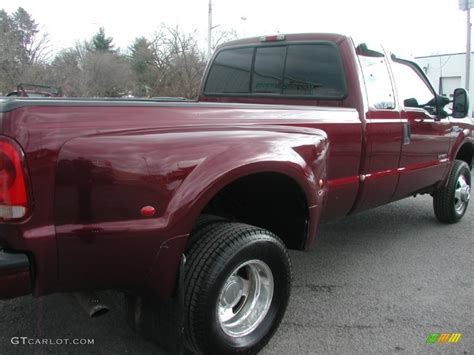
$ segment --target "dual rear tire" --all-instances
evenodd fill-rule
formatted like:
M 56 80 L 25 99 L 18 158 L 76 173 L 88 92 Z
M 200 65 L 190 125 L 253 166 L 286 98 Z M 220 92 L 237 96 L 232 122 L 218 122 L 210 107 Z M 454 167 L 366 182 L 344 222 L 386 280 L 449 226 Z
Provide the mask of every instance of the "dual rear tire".
M 291 286 L 291 263 L 285 247 L 279 238 L 267 230 L 239 223 L 232 223 L 219 219 L 214 221 L 207 219 L 207 223 L 194 230 L 187 256 L 184 305 L 185 313 L 185 342 L 187 349 L 195 353 L 216 354 L 252 354 L 258 352 L 269 340 L 279 325 L 287 307 Z

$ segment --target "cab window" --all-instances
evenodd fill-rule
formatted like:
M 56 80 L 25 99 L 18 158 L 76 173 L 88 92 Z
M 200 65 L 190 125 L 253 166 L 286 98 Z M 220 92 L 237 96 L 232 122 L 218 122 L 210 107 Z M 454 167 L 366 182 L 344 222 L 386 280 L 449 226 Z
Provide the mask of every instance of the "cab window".
M 424 109 L 431 114 L 435 114 L 436 112 L 435 97 L 431 89 L 415 70 L 415 69 L 408 65 L 398 61 L 391 62 L 399 97 L 405 108 L 419 108 Z
M 212 96 L 277 96 L 289 98 L 343 99 L 346 95 L 346 87 L 344 73 L 339 51 L 336 45 L 328 42 L 320 42 L 316 43 L 305 43 L 266 45 L 223 49 L 217 55 L 210 69 L 204 91 L 205 95 Z
M 286 47 L 280 47 L 261 47 L 256 49 L 256 54 L 253 75 L 252 88 L 252 92 L 257 93 L 281 93 L 283 81 L 282 80 L 286 56 Z
M 394 93 L 385 57 L 382 48 L 371 49 L 365 44 L 357 46 L 357 52 L 362 71 L 366 89 L 369 108 L 377 110 L 394 109 L 395 107 Z
M 206 86 L 206 91 L 211 92 L 218 92 L 227 94 L 248 93 L 250 82 L 251 67 L 252 65 L 253 48 L 247 47 L 249 48 L 237 48 L 231 51 L 222 51 L 215 59 L 211 70 L 209 74 Z

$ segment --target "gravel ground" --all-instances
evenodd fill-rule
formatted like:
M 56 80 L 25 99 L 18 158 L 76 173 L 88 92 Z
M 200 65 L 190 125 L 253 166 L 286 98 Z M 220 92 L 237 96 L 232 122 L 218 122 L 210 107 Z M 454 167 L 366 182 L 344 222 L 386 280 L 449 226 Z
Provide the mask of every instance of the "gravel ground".
M 321 227 L 316 247 L 311 252 L 291 252 L 294 269 L 293 292 L 288 310 L 281 326 L 262 354 L 334 354 L 437 353 L 474 354 L 474 207 L 471 205 L 464 219 L 456 225 L 442 225 L 435 220 L 429 196 L 405 200 L 347 218 Z M 87 353 L 147 353 L 164 354 L 162 350 L 152 343 L 143 340 L 126 326 L 122 309 L 122 298 L 114 292 L 103 292 L 102 296 L 112 309 L 107 315 L 89 320 L 70 295 L 53 295 L 37 299 L 26 297 L 0 302 L 0 354 L 23 353 L 47 354 L 52 353 L 82 354 Z M 89 338 L 94 340 L 94 345 L 11 345 L 11 337 L 27 337 L 55 339 Z M 458 344 L 426 344 L 427 334 L 436 332 L 452 332 L 463 333 Z

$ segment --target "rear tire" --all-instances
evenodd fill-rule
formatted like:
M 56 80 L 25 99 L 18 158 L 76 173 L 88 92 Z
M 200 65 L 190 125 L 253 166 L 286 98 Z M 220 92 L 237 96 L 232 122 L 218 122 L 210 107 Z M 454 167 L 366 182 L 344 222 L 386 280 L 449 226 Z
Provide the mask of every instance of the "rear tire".
M 201 240 L 203 235 L 206 235 L 209 230 L 211 229 L 211 225 L 229 222 L 225 218 L 218 216 L 207 214 L 201 214 L 198 218 L 193 227 L 190 235 L 188 239 L 186 250 L 186 254 L 192 248 L 194 244 L 197 240 Z
M 436 191 L 433 196 L 433 206 L 436 217 L 440 222 L 447 223 L 456 223 L 463 217 L 467 209 L 470 197 L 471 177 L 469 166 L 465 161 L 455 160 L 446 185 Z
M 285 247 L 281 240 L 269 231 L 260 228 L 238 223 L 217 223 L 205 227 L 206 234 L 194 242 L 187 254 L 187 266 L 185 280 L 185 333 L 186 347 L 192 352 L 210 354 L 253 354 L 258 352 L 269 340 L 279 325 L 287 307 L 291 286 L 291 263 Z
M 224 218 L 219 216 L 207 214 L 201 214 L 194 225 L 192 230 L 191 235 L 193 235 L 205 227 L 211 224 L 218 223 L 226 222 L 227 220 Z

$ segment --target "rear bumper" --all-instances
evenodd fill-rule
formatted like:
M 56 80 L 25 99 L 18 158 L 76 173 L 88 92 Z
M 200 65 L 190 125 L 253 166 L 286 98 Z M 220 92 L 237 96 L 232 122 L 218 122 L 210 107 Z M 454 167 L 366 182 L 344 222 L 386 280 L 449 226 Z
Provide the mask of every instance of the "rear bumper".
M 25 295 L 31 293 L 32 288 L 30 268 L 30 263 L 26 254 L 18 253 L 11 253 L 0 249 L 0 299 L 7 299 Z

